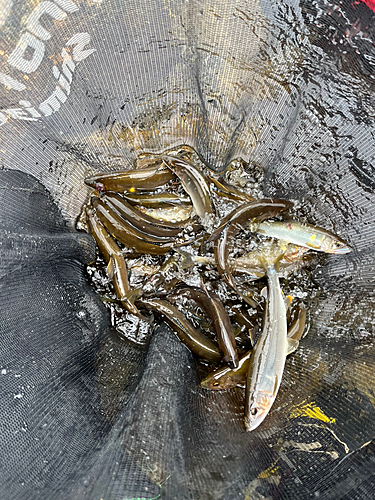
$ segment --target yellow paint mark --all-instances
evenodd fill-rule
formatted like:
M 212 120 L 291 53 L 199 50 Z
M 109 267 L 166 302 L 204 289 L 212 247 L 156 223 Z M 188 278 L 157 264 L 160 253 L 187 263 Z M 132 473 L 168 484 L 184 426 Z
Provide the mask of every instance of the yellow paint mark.
M 132 193 L 133 193 L 137 190 L 133 187 L 132 187 L 128 190 Z
M 309 418 L 314 419 L 320 420 L 326 423 L 336 423 L 336 418 L 331 418 L 325 415 L 321 409 L 317 405 L 316 407 L 314 402 L 309 403 L 302 403 L 293 409 L 290 414 L 290 418 L 304 417 L 304 416 Z
M 310 239 L 312 243 L 316 238 L 316 235 L 314 234 L 313 234 Z
M 267 469 L 264 471 L 260 472 L 258 476 L 257 477 L 261 479 L 265 479 L 268 478 L 273 475 L 276 474 L 279 469 L 279 467 L 275 465 L 277 461 Z

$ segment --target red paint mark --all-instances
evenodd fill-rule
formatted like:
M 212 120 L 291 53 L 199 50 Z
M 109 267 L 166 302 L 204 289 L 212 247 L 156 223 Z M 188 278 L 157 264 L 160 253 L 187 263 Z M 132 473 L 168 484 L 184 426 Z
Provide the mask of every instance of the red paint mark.
M 361 1 L 374 12 L 375 12 L 375 0 L 359 0 L 352 2 L 352 5 L 359 5 Z

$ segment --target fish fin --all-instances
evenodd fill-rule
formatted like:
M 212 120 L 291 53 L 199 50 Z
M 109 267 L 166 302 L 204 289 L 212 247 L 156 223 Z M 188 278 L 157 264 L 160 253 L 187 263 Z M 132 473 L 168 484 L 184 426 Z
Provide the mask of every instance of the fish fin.
M 294 352 L 298 347 L 299 343 L 299 341 L 291 338 L 288 338 L 287 341 L 287 356 Z
M 257 308 L 257 304 L 253 299 L 248 296 L 241 293 L 240 294 L 240 295 L 246 303 L 252 307 L 253 308 Z
M 290 295 L 285 296 L 284 292 L 281 290 L 282 295 L 283 297 L 286 310 L 288 310 L 289 307 L 294 297 Z M 261 294 L 266 300 L 267 298 L 267 287 L 264 287 L 264 289 L 262 289 Z
M 193 266 L 194 264 L 193 256 L 189 252 L 185 251 L 180 248 L 175 247 L 174 250 L 178 253 L 183 257 L 183 259 L 181 263 L 181 268 L 183 269 L 187 269 Z
M 273 393 L 275 396 L 278 386 L 278 376 L 276 373 L 274 376 L 274 384 Z
M 287 247 L 289 244 L 290 243 L 286 240 L 278 240 L 277 244 L 281 251 L 285 253 L 287 251 Z
M 111 255 L 109 262 L 107 266 L 107 274 L 109 278 L 110 279 L 112 280 L 114 276 L 115 272 L 115 268 L 114 261 L 113 257 Z
M 287 311 L 290 305 L 293 300 L 294 297 L 290 295 L 286 295 L 288 296 L 284 296 L 285 307 Z
M 305 305 L 301 302 L 299 305 L 299 309 L 297 317 L 290 326 L 288 330 L 288 338 L 290 338 L 298 341 L 301 339 L 305 329 L 306 321 L 306 310 Z
M 257 336 L 257 328 L 255 327 L 250 329 L 249 328 L 249 333 L 250 341 L 253 348 L 256 342 Z
M 273 267 L 275 268 L 276 272 L 279 272 L 280 263 L 284 256 L 285 252 L 280 249 L 280 253 L 275 257 L 267 258 L 267 256 L 260 256 L 259 258 L 259 262 L 261 266 L 265 269 L 267 269 Z
M 137 288 L 139 289 L 131 290 L 128 292 L 123 296 L 122 296 L 120 300 L 123 306 L 131 313 L 137 316 L 144 320 L 144 316 L 140 313 L 138 309 L 135 305 L 134 302 L 138 299 L 140 298 L 143 293 L 142 288 Z
M 202 276 L 200 282 L 200 287 L 204 293 L 208 296 L 209 296 L 209 294 L 206 286 L 202 278 Z

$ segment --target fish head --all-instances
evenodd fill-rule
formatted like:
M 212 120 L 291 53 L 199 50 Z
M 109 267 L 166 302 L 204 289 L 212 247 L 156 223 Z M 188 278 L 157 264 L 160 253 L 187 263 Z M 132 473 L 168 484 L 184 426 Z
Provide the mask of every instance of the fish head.
M 247 431 L 253 431 L 261 424 L 268 414 L 272 405 L 274 401 L 275 397 L 268 392 L 259 392 L 254 393 L 250 407 L 249 415 L 245 417 L 245 427 Z
M 96 177 L 89 177 L 91 178 L 87 178 L 84 180 L 85 184 L 91 187 L 93 187 L 96 191 L 100 192 L 105 191 L 105 188 L 103 183 L 98 181 Z
M 327 252 L 333 254 L 344 254 L 348 253 L 352 251 L 352 248 L 344 241 L 340 239 L 330 239 L 327 246 Z
M 229 376 L 224 376 L 216 377 L 212 374 L 210 374 L 200 382 L 200 386 L 205 389 L 212 390 L 227 390 L 236 387 L 237 383 Z

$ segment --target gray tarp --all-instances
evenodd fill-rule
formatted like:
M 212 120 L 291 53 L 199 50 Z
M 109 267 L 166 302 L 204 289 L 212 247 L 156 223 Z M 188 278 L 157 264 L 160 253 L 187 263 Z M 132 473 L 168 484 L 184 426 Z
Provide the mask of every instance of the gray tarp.
M 1 418 L 0 423 L 0 499 L 15 499 L 179 499 L 368 499 L 375 495 L 374 297 L 375 183 L 374 177 L 375 65 L 373 2 L 268 2 L 264 0 L 196 1 L 55 0 L 30 2 L 3 0 L 0 5 L 0 107 L 0 190 L 0 335 Z M 264 193 L 301 200 L 311 222 L 336 231 L 353 245 L 354 253 L 330 259 L 311 276 L 323 290 L 310 306 L 310 332 L 287 365 L 277 402 L 265 423 L 251 434 L 242 429 L 243 391 L 211 393 L 200 389 L 195 359 L 166 326 L 162 324 L 145 347 L 129 342 L 118 336 L 98 295 L 90 287 L 84 269 L 95 253 L 91 236 L 76 232 L 73 225 L 89 192 L 82 180 L 90 173 L 128 168 L 141 151 L 159 151 L 184 143 L 194 147 L 208 166 L 218 171 L 238 156 L 265 169 Z

